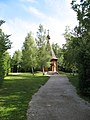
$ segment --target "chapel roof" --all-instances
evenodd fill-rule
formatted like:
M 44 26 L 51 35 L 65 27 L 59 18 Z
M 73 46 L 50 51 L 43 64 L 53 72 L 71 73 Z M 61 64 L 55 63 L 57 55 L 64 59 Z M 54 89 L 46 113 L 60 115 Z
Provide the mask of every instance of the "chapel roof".
M 52 46 L 50 46 L 51 48 L 51 52 L 50 50 L 51 56 L 51 60 L 57 60 L 58 59 L 55 54 L 52 48 Z M 48 31 L 48 35 L 47 36 L 48 40 L 48 44 L 50 44 L 49 39 L 50 41 L 49 29 Z
M 51 46 L 51 58 L 52 56 L 51 61 L 53 59 L 57 60 L 58 59 L 55 54 Z

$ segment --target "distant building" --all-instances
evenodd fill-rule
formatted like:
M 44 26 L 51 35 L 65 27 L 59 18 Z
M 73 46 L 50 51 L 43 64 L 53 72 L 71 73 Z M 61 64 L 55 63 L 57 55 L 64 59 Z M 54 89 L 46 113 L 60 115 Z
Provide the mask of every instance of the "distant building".
M 56 73 L 58 70 L 57 65 L 57 61 L 58 59 L 55 54 L 51 46 L 50 47 L 50 52 L 51 58 L 50 63 L 51 61 L 50 68 L 49 67 L 48 72 Z M 50 44 L 49 39 L 50 41 L 49 31 L 48 29 L 48 35 L 47 36 L 48 40 L 48 44 Z
M 56 57 L 54 52 L 52 48 L 51 49 L 51 71 L 53 72 L 57 72 L 57 62 L 58 58 Z

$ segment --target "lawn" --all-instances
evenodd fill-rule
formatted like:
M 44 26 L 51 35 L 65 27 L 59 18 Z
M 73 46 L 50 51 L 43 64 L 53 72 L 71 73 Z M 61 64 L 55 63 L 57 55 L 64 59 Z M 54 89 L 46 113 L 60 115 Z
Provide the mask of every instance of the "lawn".
M 76 90 L 77 90 L 77 94 L 82 98 L 89 102 L 90 104 L 90 96 L 84 96 L 80 94 L 79 89 L 79 79 L 77 74 L 73 76 L 72 74 L 66 73 L 67 76 L 72 85 L 75 86 Z
M 66 73 L 66 74 L 69 79 L 69 80 L 72 84 L 72 85 L 76 87 L 76 88 L 78 92 L 79 86 L 79 80 L 78 75 L 74 75 L 74 77 L 72 74 Z
M 10 73 L 8 77 L 5 77 L 5 79 L 3 84 L 0 88 L 0 120 L 25 120 L 27 119 L 26 112 L 27 114 L 28 104 L 31 99 L 33 94 L 37 91 L 38 91 L 39 88 L 46 83 L 49 78 L 50 77 L 44 76 L 43 76 L 40 74 L 39 73 L 34 75 L 34 76 L 29 73 L 21 73 L 15 74 L 17 73 L 12 73 L 11 75 Z

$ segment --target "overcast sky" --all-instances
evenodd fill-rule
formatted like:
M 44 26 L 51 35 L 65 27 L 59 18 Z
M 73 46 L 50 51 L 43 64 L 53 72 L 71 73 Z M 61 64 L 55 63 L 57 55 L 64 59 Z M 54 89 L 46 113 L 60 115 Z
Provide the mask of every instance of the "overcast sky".
M 65 26 L 70 26 L 71 30 L 77 24 L 77 20 L 75 12 L 71 9 L 71 4 L 70 6 L 71 0 L 0 0 L 0 19 L 2 19 L 6 21 L 6 23 L 2 25 L 2 27 L 3 31 L 7 34 L 12 34 L 12 37 L 11 35 L 10 39 L 12 43 L 13 41 L 12 48 L 10 51 L 11 56 L 15 50 L 21 49 L 22 46 L 26 36 L 28 32 L 32 31 L 35 37 L 38 27 L 41 23 L 43 25 L 45 29 L 50 30 L 50 38 L 51 36 L 50 42 L 53 43 L 57 43 L 61 46 L 64 42 L 65 44 L 65 40 L 63 36 L 63 35 L 65 28 Z

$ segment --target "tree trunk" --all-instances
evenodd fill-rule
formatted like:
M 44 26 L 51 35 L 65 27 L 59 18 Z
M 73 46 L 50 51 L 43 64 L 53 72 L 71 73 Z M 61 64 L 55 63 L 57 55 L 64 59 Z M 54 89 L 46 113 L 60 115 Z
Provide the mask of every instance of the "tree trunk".
M 18 64 L 16 67 L 16 71 L 18 74 Z
M 43 69 L 43 76 L 45 74 L 44 70 L 44 66 Z
M 34 70 L 32 66 L 32 73 L 34 76 Z

